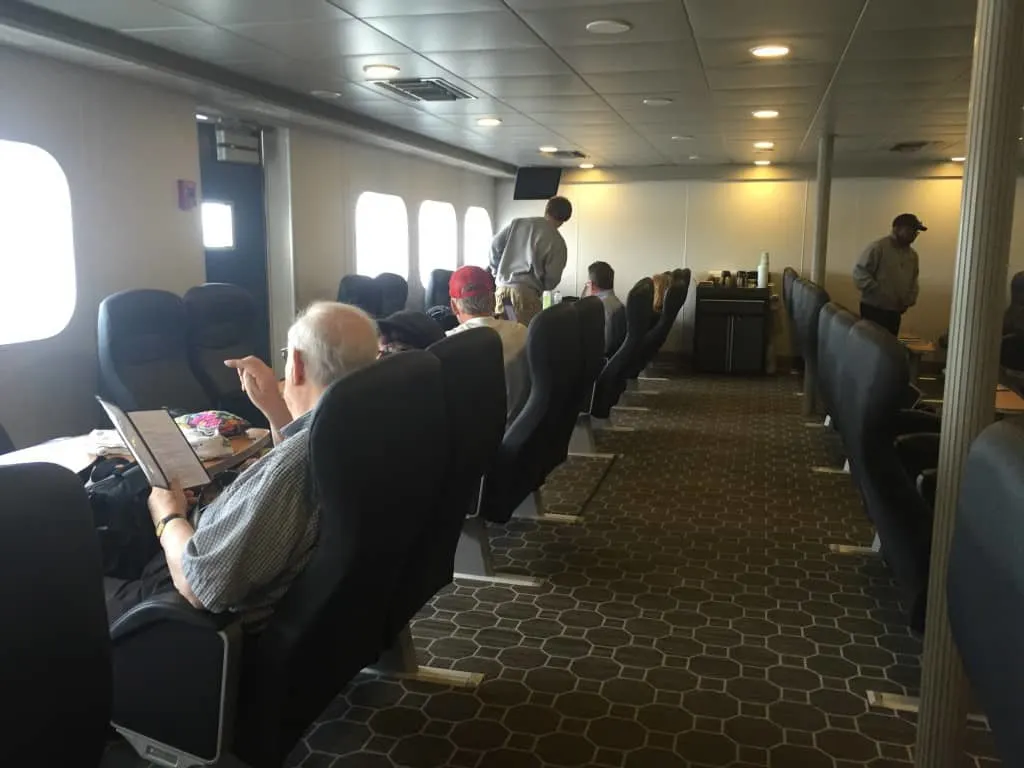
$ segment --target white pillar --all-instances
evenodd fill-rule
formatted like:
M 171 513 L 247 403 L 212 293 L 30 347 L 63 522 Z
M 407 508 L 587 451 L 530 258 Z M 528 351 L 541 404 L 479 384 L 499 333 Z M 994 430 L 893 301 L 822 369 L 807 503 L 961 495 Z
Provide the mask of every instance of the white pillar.
M 816 196 L 815 235 L 810 279 L 819 286 L 824 287 L 826 267 L 834 145 L 834 134 L 824 134 L 819 137 L 818 150 Z M 810 415 L 816 411 L 817 383 L 817 366 L 805 360 L 803 415 Z
M 972 440 L 994 419 L 994 396 L 997 379 L 1001 311 L 1005 303 L 1006 280 L 1014 204 L 1021 101 L 1021 73 L 1024 68 L 1024 0 L 978 0 L 968 124 L 967 153 L 962 196 L 958 256 L 956 264 L 934 520 L 922 681 L 922 695 L 915 763 L 920 768 L 952 768 L 963 764 L 966 687 L 960 660 L 950 632 L 946 594 L 946 573 L 963 466 Z M 976 627 L 979 632 L 999 632 L 999 627 Z
M 826 261 L 828 240 L 834 145 L 835 134 L 824 134 L 819 138 L 818 149 L 816 195 L 815 235 L 811 275 L 811 280 L 824 288 L 826 269 Z

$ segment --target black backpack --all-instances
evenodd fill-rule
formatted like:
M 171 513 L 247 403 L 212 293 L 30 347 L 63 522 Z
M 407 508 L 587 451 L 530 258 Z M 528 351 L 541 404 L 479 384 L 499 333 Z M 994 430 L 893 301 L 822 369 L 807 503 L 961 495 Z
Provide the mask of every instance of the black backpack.
M 87 472 L 86 488 L 93 514 L 96 531 L 100 541 L 105 576 L 130 580 L 139 578 L 144 567 L 161 550 L 146 503 L 151 487 L 139 465 L 122 459 L 99 459 Z

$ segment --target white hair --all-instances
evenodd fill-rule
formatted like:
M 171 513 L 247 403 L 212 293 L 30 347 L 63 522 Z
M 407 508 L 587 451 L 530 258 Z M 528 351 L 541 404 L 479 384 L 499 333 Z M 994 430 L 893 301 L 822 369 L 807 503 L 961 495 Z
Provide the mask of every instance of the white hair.
M 288 331 L 288 346 L 302 353 L 307 377 L 316 385 L 325 388 L 342 377 L 374 362 L 378 355 L 378 331 L 375 321 L 364 311 L 354 306 L 335 302 L 323 301 L 311 304 L 298 317 Z

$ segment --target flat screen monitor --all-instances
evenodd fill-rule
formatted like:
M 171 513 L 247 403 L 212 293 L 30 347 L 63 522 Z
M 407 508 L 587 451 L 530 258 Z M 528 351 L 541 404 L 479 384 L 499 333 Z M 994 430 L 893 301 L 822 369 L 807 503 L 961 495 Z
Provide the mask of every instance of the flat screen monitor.
M 514 200 L 546 200 L 557 195 L 562 169 L 555 167 L 524 167 L 517 170 L 514 193 Z

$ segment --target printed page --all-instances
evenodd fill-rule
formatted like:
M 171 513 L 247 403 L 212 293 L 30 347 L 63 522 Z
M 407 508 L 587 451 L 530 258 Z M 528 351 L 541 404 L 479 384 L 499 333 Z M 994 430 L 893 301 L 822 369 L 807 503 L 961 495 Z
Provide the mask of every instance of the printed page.
M 207 484 L 210 480 L 205 468 L 196 456 L 180 429 L 165 410 L 139 411 L 127 414 L 118 406 L 97 398 L 153 487 L 169 488 L 171 478 L 177 478 L 184 489 Z
M 152 410 L 150 411 L 136 411 L 128 414 L 131 420 L 168 482 L 176 478 L 184 489 L 205 485 L 211 481 L 209 475 L 179 427 L 165 410 Z

